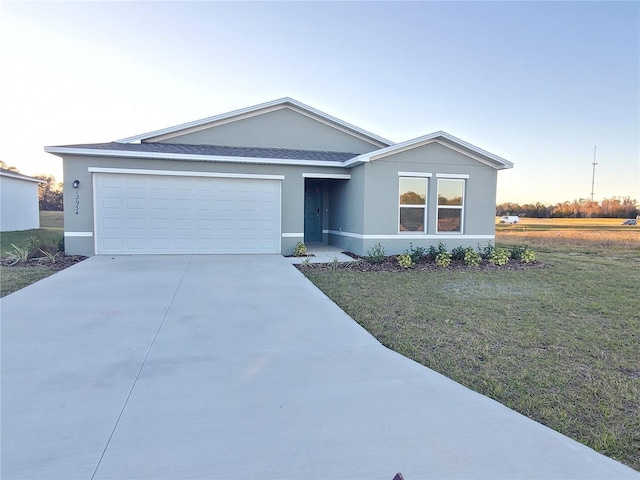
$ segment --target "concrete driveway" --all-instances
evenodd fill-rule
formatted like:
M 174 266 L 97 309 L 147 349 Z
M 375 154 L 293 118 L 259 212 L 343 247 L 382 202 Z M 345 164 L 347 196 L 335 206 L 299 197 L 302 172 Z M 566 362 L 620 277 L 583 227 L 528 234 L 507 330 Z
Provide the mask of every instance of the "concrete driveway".
M 409 480 L 437 478 L 598 478 L 640 478 L 640 474 L 384 348 L 304 278 L 284 257 L 268 256 L 96 256 L 2 299 L 2 479 L 23 479 L 390 479 L 399 471 Z

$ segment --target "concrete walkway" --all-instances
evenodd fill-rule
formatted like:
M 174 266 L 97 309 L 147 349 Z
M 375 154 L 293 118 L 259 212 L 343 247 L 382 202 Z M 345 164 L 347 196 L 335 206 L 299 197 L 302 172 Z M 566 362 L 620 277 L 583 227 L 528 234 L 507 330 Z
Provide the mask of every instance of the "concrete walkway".
M 2 299 L 2 479 L 392 479 L 396 472 L 402 472 L 406 480 L 454 478 L 619 479 L 640 477 L 638 473 L 384 348 L 313 286 L 283 256 L 96 256 Z
M 287 257 L 287 260 L 293 264 L 301 264 L 308 261 L 310 263 L 331 263 L 335 261 L 342 263 L 355 261 L 357 260 L 343 253 L 343 249 L 330 245 L 324 244 L 317 242 L 307 242 L 307 250 L 308 256 L 300 257 Z

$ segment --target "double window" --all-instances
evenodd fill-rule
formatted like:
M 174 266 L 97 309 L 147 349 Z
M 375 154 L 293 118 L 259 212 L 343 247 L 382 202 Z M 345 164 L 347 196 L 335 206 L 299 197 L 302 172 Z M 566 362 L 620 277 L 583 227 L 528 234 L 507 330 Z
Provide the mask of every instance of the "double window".
M 399 181 L 399 232 L 427 233 L 428 201 L 429 178 L 432 174 L 417 174 L 402 172 Z M 458 178 L 447 178 L 442 174 L 438 174 L 437 185 L 437 204 L 435 209 L 436 217 L 436 233 L 463 233 L 463 221 L 465 197 L 465 184 L 467 175 L 451 175 Z

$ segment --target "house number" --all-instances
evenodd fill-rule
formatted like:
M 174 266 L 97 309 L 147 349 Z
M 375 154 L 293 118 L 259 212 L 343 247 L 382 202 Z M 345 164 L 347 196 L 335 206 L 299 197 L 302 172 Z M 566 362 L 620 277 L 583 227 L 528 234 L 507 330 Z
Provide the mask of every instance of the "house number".
M 78 215 L 79 213 L 79 206 L 80 202 L 79 197 L 79 193 L 76 189 L 75 204 L 75 214 Z

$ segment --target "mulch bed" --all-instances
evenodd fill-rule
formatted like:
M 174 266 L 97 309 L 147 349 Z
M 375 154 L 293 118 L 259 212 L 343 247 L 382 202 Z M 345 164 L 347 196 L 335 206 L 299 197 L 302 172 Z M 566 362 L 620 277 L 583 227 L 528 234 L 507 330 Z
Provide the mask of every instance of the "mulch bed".
M 17 268 L 22 267 L 47 267 L 54 271 L 59 271 L 69 267 L 87 258 L 86 256 L 63 256 L 61 255 L 55 258 L 55 263 L 45 257 L 28 259 L 26 262 L 21 262 L 13 263 L 13 260 L 9 259 L 4 259 L 0 260 L 0 266 L 10 268 L 15 267 Z
M 427 271 L 446 270 L 525 270 L 539 268 L 545 268 L 545 264 L 536 260 L 530 263 L 522 263 L 515 260 L 511 260 L 506 264 L 502 266 L 497 266 L 491 263 L 487 260 L 482 260 L 479 266 L 475 267 L 466 265 L 464 261 L 458 261 L 452 260 L 449 267 L 438 267 L 435 262 L 427 257 L 422 259 L 409 268 L 405 268 L 400 266 L 397 259 L 397 255 L 387 256 L 382 263 L 374 264 L 367 261 L 366 257 L 360 256 L 350 252 L 341 252 L 355 259 L 353 262 L 325 263 L 295 264 L 299 270 L 315 269 L 320 270 L 346 269 L 352 271 L 375 272 Z

